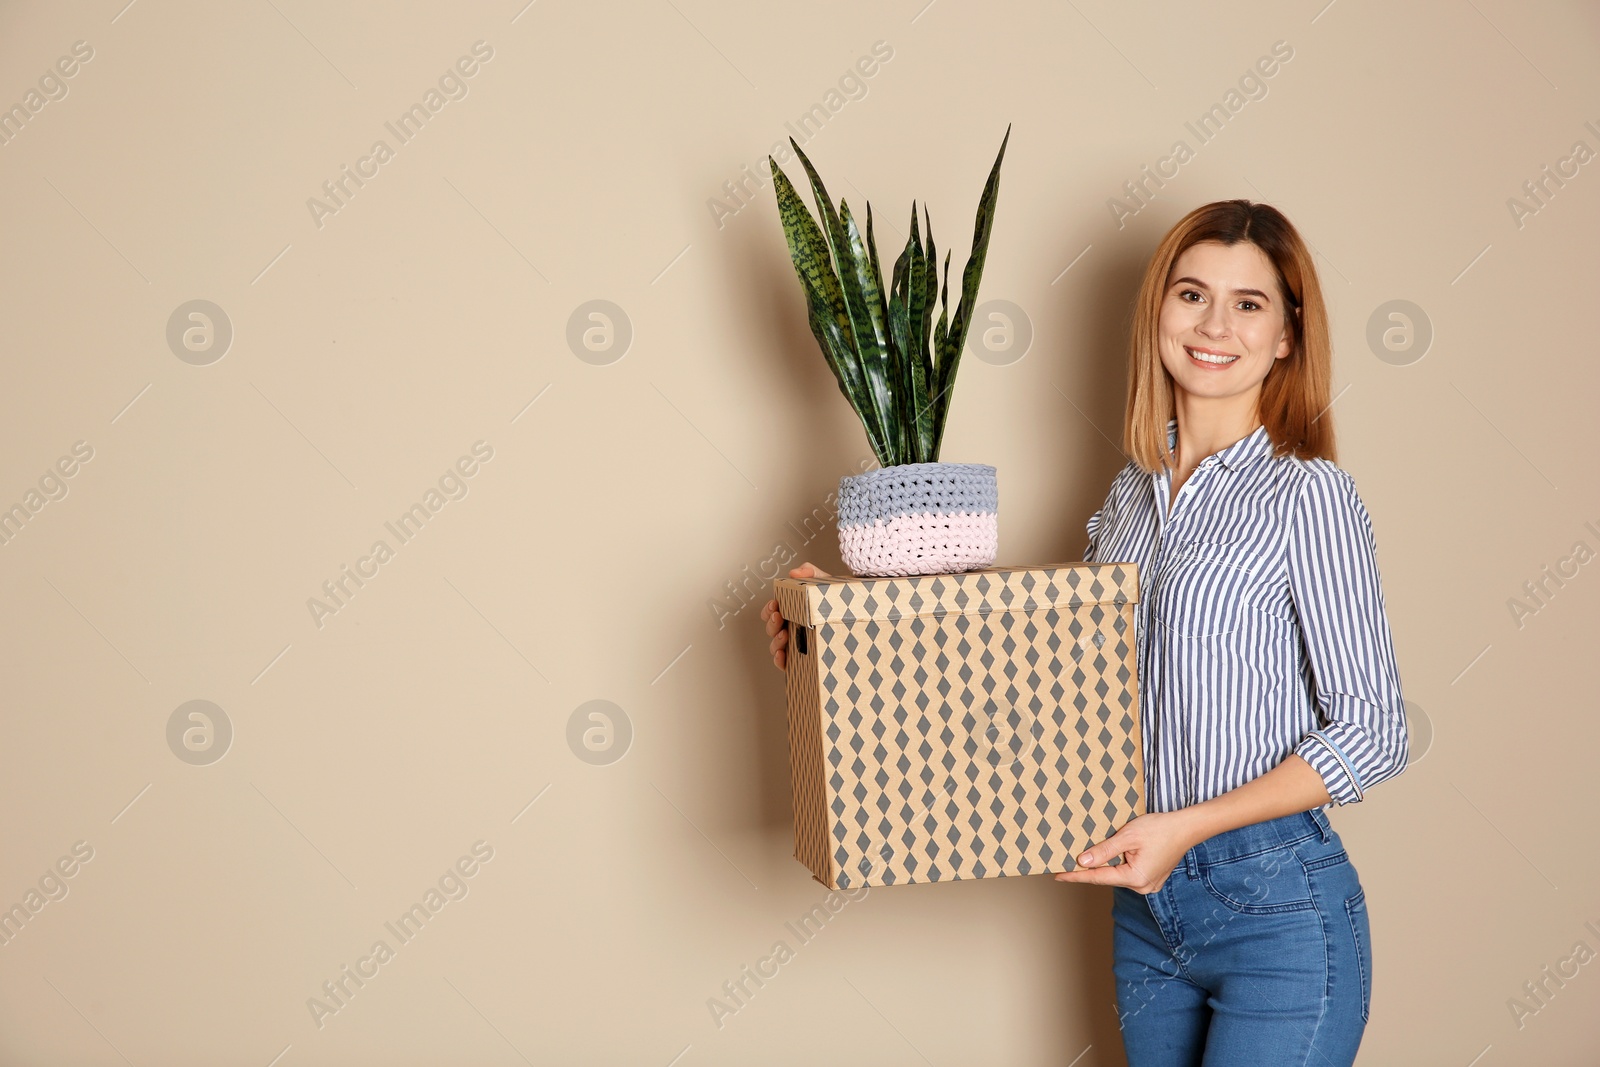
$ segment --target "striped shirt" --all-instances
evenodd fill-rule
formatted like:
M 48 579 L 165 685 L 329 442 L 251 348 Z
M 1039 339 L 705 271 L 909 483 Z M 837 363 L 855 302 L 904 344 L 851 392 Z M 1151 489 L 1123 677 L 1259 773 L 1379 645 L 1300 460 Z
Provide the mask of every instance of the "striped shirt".
M 1170 811 L 1201 802 L 1257 778 L 1295 752 L 1322 776 L 1331 799 L 1340 805 L 1359 801 L 1370 787 L 1403 771 L 1409 750 L 1400 682 L 1376 559 L 1371 521 L 1350 475 L 1326 459 L 1274 458 L 1265 426 L 1200 462 L 1168 510 L 1171 470 L 1146 473 L 1131 461 L 1114 479 L 1104 505 L 1089 519 L 1085 561 L 1131 561 L 1138 565 L 1141 589 L 1137 613 L 1137 656 L 1148 811 Z M 1169 442 L 1176 442 L 1176 419 L 1168 423 Z

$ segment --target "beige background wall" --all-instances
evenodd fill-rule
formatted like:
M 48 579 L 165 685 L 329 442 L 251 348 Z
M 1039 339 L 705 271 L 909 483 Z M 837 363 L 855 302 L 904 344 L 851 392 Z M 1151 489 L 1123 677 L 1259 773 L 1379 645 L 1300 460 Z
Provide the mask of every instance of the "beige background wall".
M 871 890 L 804 944 L 786 927 L 827 895 L 792 858 L 780 685 L 751 599 L 790 551 L 838 571 L 837 540 L 797 532 L 870 450 L 808 332 L 767 179 L 765 155 L 814 104 L 828 116 L 806 145 L 836 196 L 872 197 L 883 246 L 899 248 L 912 199 L 925 200 L 959 274 L 980 188 L 1007 122 L 1013 124 L 982 298 L 1013 303 L 1032 345 L 969 350 L 942 458 L 1000 468 L 1002 563 L 1074 560 L 1120 456 L 1125 320 L 1138 271 L 1162 231 L 1195 204 L 1240 195 L 1281 205 L 1315 245 L 1334 317 L 1341 458 L 1372 512 L 1418 761 L 1335 820 L 1367 884 L 1376 944 L 1375 1004 L 1365 1064 L 1588 1064 L 1600 1048 L 1600 864 L 1594 839 L 1600 496 L 1593 464 L 1600 153 L 1600 18 L 1589 4 L 1309 2 L 1219 5 L 960 3 L 750 5 L 699 0 L 375 4 L 96 2 L 0 7 L 0 105 L 55 91 L 2 146 L 0 506 L 38 507 L 0 549 L 3 601 L 0 904 L 38 907 L 0 949 L 0 1062 L 7 1064 L 1079 1064 L 1121 1064 L 1109 971 L 1109 891 L 1029 879 Z M 1293 52 L 1206 144 L 1186 129 L 1278 43 Z M 408 143 L 385 129 L 479 43 L 490 50 Z M 795 956 L 720 1028 L 707 1003 L 783 940 Z M 1182 138 L 1195 152 L 1145 207 L 1107 205 Z M 1433 340 L 1394 352 L 1368 344 L 1368 321 L 1397 299 Z M 612 763 L 585 763 L 568 723 L 610 701 Z M 382 139 L 393 154 L 320 217 L 307 204 Z M 307 1002 L 349 965 L 373 975 L 319 1019 Z M 385 927 L 440 885 L 438 913 L 407 943 Z M 1519 218 L 1507 204 L 1548 165 L 1570 175 Z M 386 528 L 433 489 L 436 513 L 405 543 Z M 321 592 L 348 565 L 371 575 L 340 606 Z M 614 330 L 610 349 L 568 343 L 573 318 Z M 46 76 L 81 40 L 92 52 L 58 88 Z M 1551 593 L 1518 620 L 1507 603 L 1539 579 Z M 747 207 L 723 192 L 749 166 Z M 360 564 L 379 539 L 392 558 Z

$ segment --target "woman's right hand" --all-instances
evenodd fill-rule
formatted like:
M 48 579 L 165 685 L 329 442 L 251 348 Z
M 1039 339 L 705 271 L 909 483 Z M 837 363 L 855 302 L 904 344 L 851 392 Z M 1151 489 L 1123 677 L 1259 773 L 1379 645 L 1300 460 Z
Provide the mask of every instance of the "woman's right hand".
M 786 649 L 788 638 L 788 629 L 779 611 L 778 603 L 775 598 L 766 602 L 761 611 L 761 618 L 765 621 L 766 631 L 771 638 L 770 650 L 775 666 L 781 671 L 786 670 Z M 788 576 L 792 578 L 828 578 L 833 576 L 808 562 L 791 569 Z

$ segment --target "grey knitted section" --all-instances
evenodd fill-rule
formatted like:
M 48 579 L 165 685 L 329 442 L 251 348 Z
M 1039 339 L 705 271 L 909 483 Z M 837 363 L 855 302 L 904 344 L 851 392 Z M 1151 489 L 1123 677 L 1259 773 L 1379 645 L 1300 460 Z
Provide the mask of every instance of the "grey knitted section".
M 841 478 L 838 494 L 838 524 L 842 527 L 871 524 L 876 520 L 886 521 L 903 516 L 924 513 L 951 514 L 962 511 L 971 514 L 995 514 L 997 510 L 997 487 L 996 468 L 990 465 L 935 462 L 896 465 Z

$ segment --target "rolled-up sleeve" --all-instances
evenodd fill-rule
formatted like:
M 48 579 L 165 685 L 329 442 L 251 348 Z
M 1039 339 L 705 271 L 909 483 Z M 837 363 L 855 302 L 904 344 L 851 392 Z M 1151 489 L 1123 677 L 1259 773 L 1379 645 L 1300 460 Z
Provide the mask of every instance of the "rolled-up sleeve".
M 1349 473 L 1332 466 L 1314 470 L 1303 487 L 1289 531 L 1288 578 L 1322 724 L 1296 743 L 1294 750 L 1320 774 L 1332 799 L 1340 805 L 1360 801 L 1371 787 L 1402 772 L 1408 759 L 1407 732 L 1399 674 L 1377 565 L 1372 524 Z

